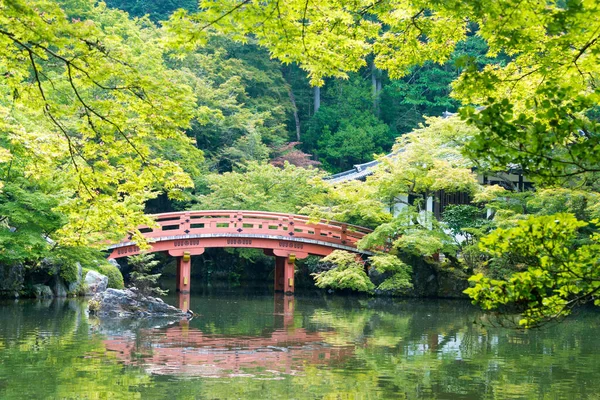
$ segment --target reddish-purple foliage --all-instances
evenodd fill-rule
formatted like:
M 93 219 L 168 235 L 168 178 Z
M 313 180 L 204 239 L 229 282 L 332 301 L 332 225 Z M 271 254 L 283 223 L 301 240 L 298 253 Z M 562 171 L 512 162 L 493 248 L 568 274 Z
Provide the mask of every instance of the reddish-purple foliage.
M 302 142 L 290 142 L 280 147 L 273 150 L 277 156 L 270 163 L 275 166 L 282 167 L 286 161 L 291 164 L 297 166 L 302 167 L 317 166 L 321 164 L 320 162 L 310 159 L 311 155 L 304 152 L 294 147 L 298 145 Z

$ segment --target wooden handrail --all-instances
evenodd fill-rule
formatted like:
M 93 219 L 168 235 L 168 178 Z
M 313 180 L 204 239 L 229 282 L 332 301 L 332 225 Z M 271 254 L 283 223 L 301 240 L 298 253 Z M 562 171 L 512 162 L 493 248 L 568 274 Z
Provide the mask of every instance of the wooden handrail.
M 308 216 L 294 214 L 246 210 L 192 210 L 186 211 L 155 214 L 151 215 L 159 226 L 154 228 L 144 225 L 137 227 L 147 239 L 158 238 L 168 236 L 192 236 L 196 234 L 210 234 L 219 235 L 223 234 L 240 235 L 264 235 L 269 236 L 302 238 L 354 247 L 359 240 L 372 231 L 366 228 L 350 224 L 335 221 L 321 220 L 313 223 Z

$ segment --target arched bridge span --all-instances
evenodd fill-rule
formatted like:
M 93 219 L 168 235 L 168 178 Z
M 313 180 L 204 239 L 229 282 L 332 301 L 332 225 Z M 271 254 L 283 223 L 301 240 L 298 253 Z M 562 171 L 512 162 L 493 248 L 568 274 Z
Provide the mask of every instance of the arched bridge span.
M 153 228 L 143 225 L 138 228 L 151 245 L 149 252 L 167 252 L 178 259 L 178 290 L 189 293 L 190 283 L 191 256 L 202 254 L 206 248 L 225 247 L 262 249 L 265 253 L 276 257 L 275 280 L 275 290 L 290 293 L 294 291 L 293 275 L 294 271 L 294 260 L 304 258 L 310 255 L 326 256 L 337 249 L 362 254 L 368 253 L 357 249 L 356 244 L 359 240 L 371 231 L 365 228 L 335 221 L 325 221 L 311 222 L 308 217 L 300 215 L 255 211 L 224 210 L 226 211 L 189 211 L 152 215 L 159 226 Z M 136 244 L 129 239 L 109 247 L 110 253 L 109 258 L 119 258 L 137 254 L 141 251 Z

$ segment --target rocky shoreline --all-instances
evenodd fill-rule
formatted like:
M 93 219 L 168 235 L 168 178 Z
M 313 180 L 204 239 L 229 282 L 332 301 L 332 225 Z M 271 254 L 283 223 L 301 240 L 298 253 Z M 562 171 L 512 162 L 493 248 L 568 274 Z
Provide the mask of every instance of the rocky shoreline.
M 54 264 L 49 260 L 44 260 L 40 263 L 42 272 L 34 272 L 25 279 L 22 266 L 12 266 L 0 265 L 0 298 L 32 298 L 43 299 L 73 297 L 90 297 L 105 290 L 109 287 L 114 287 L 115 276 L 118 274 L 121 281 L 120 286 L 123 287 L 119 264 L 112 260 L 107 260 L 111 265 L 100 266 L 100 270 L 83 268 L 79 262 L 74 263 L 70 279 L 66 280 L 61 270 L 64 266 Z
M 56 275 L 49 284 L 36 284 L 32 286 L 32 295 L 36 298 L 48 298 L 76 296 L 93 296 L 97 293 L 105 291 L 108 287 L 108 277 L 94 270 L 88 270 L 84 278 L 82 268 L 78 265 L 78 276 L 77 281 L 68 284 L 60 277 Z

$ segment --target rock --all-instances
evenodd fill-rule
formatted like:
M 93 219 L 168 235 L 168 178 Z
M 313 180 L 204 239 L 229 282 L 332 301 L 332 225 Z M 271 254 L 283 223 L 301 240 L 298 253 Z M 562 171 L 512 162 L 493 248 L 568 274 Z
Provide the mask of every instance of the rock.
M 83 278 L 82 273 L 83 273 L 81 264 L 78 262 L 76 263 L 77 269 L 77 280 L 74 282 L 69 283 L 68 288 L 68 292 L 71 294 L 76 294 L 78 291 L 82 283 Z
M 68 286 L 68 293 L 72 295 L 76 295 L 80 286 L 80 282 L 70 282 Z
M 86 275 L 84 282 L 86 286 L 86 291 L 85 296 L 92 296 L 96 294 L 104 292 L 107 288 L 108 284 L 108 277 L 97 272 L 98 271 L 90 270 Z
M 54 280 L 53 281 L 51 289 L 54 294 L 55 297 L 67 297 L 68 291 L 67 293 L 67 288 L 63 280 L 60 276 L 55 276 Z
M 418 297 L 447 298 L 464 298 L 468 297 L 462 291 L 469 287 L 468 278 L 469 276 L 462 271 L 440 266 L 437 262 L 428 262 L 421 258 L 413 258 L 410 263 L 413 268 L 412 278 L 413 288 L 408 295 Z
M 462 292 L 469 287 L 469 283 L 468 279 L 470 275 L 460 270 L 450 268 L 443 271 L 438 275 L 438 288 L 437 297 L 444 298 L 468 298 L 468 296 Z
M 383 273 L 379 272 L 376 268 L 369 268 L 368 273 L 368 275 L 372 282 L 377 286 L 378 286 L 386 279 L 390 276 L 390 273 Z
M 160 299 L 140 294 L 135 288 L 122 290 L 110 288 L 100 293 L 97 293 L 89 302 L 88 308 L 91 315 L 95 315 L 101 318 L 145 318 L 150 317 L 163 318 L 167 317 L 182 318 L 189 317 L 189 314 L 165 303 Z
M 109 263 L 116 267 L 120 270 L 121 270 L 121 265 L 114 259 L 108 259 L 108 263 Z
M 17 293 L 23 288 L 25 272 L 25 268 L 22 264 L 8 265 L 0 264 L 0 297 L 5 294 Z
M 50 298 L 54 297 L 54 295 L 51 288 L 45 285 L 41 284 L 37 284 L 33 286 L 33 293 L 36 298 Z

